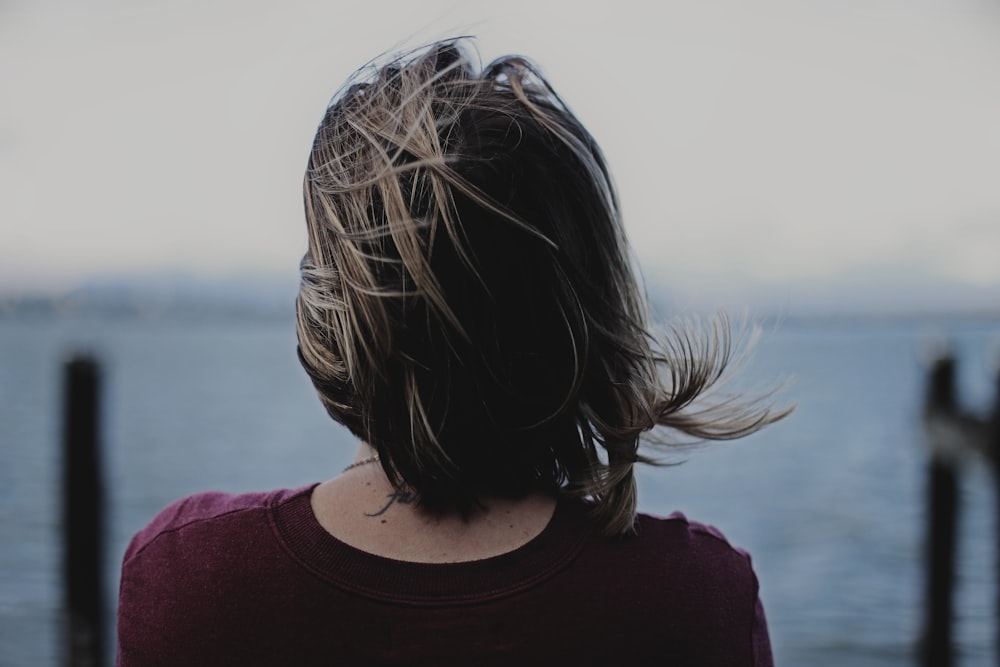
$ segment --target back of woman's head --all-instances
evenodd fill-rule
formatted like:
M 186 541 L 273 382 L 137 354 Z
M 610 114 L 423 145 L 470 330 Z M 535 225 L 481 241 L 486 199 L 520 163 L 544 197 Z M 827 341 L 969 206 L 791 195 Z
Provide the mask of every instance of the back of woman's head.
M 765 408 L 745 409 L 720 422 L 717 415 L 684 415 L 684 409 L 720 376 L 728 358 L 728 339 L 701 345 L 682 335 L 664 357 L 647 332 L 644 301 L 633 276 L 613 186 L 598 145 L 529 61 L 519 57 L 500 58 L 481 71 L 461 41 L 448 41 L 359 73 L 331 104 L 317 132 L 303 185 L 310 246 L 303 260 L 298 315 L 300 357 L 330 415 L 378 450 L 383 468 L 396 485 L 416 494 L 428 511 L 468 511 L 484 496 L 519 497 L 538 490 L 591 496 L 606 529 L 618 533 L 630 527 L 636 506 L 632 464 L 639 459 L 638 436 L 660 423 L 699 437 L 718 438 L 742 435 L 773 419 Z

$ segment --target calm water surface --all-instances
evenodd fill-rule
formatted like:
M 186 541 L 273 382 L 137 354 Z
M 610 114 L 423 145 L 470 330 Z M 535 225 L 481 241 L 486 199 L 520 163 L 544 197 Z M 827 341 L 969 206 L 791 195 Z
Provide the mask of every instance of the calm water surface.
M 791 419 L 745 441 L 709 446 L 689 455 L 684 465 L 640 473 L 642 508 L 658 514 L 680 509 L 694 519 L 715 525 L 754 556 L 779 665 L 914 666 L 913 645 L 921 620 L 924 452 L 918 418 L 923 386 L 920 350 L 932 333 L 947 335 L 959 349 L 962 401 L 984 410 L 993 399 L 987 352 L 1000 331 L 1000 319 L 925 321 L 787 322 L 766 334 L 738 386 L 791 381 L 784 395 L 800 405 Z M 72 350 L 90 350 L 104 362 L 106 453 L 109 501 L 108 600 L 114 600 L 120 558 L 129 538 L 170 500 L 205 488 L 239 491 L 303 485 L 335 474 L 353 457 L 353 438 L 327 419 L 297 363 L 291 323 L 260 321 L 196 322 L 64 320 L 13 321 L 0 319 L 0 518 L 4 537 L 0 555 L 0 664 L 50 666 L 58 664 L 59 582 L 58 521 L 60 363 Z M 964 467 L 957 634 L 963 667 L 993 664 L 994 535 L 993 484 L 981 463 L 971 458 Z

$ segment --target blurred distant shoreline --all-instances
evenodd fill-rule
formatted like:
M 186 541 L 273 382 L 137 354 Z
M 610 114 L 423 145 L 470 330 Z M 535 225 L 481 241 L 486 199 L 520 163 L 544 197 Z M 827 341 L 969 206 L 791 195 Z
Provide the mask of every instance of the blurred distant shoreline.
M 203 322 L 243 320 L 247 321 L 294 322 L 297 277 L 238 277 L 213 280 L 187 276 L 146 276 L 137 278 L 96 280 L 72 288 L 0 293 L 0 322 L 19 321 L 71 320 Z M 764 324 L 826 321 L 855 323 L 904 321 L 1000 319 L 1000 294 L 995 300 L 989 291 L 951 289 L 962 296 L 952 297 L 942 290 L 921 301 L 922 288 L 916 285 L 908 299 L 862 289 L 859 297 L 826 294 L 821 288 L 810 290 L 793 285 L 784 296 L 772 294 L 745 298 L 679 298 L 654 284 L 646 286 L 656 321 L 663 321 L 679 315 L 706 314 L 724 310 L 737 319 L 748 319 Z
M 69 289 L 53 289 L 24 292 L 0 293 L 0 320 L 84 319 L 93 318 L 118 321 L 137 320 L 206 321 L 239 319 L 279 321 L 294 319 L 297 280 L 258 277 L 209 280 L 186 276 L 146 276 L 137 278 L 94 280 Z

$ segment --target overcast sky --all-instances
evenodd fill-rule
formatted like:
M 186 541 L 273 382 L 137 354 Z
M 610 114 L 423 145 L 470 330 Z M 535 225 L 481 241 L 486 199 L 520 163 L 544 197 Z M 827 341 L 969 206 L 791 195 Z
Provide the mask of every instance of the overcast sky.
M 534 58 L 605 149 L 621 191 L 627 226 L 646 274 L 680 295 L 765 293 L 795 299 L 808 292 L 876 295 L 879 299 L 949 284 L 1000 306 L 1000 0 L 691 0 L 687 2 L 385 1 L 90 0 L 0 0 L 0 292 L 67 286 L 88 278 L 167 271 L 214 277 L 258 271 L 279 276 L 293 275 L 304 246 L 300 185 L 308 147 L 331 94 L 354 69 L 384 50 L 460 33 L 476 34 L 484 60 L 513 51 Z

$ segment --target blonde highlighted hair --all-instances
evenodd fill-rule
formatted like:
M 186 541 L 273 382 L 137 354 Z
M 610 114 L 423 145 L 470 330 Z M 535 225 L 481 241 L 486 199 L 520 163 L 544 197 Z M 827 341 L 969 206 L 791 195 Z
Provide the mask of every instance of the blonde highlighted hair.
M 785 415 L 763 401 L 703 400 L 728 370 L 734 345 L 724 318 L 705 330 L 677 327 L 662 340 L 650 334 L 645 300 L 633 272 L 612 180 L 597 144 L 528 59 L 504 57 L 481 69 L 464 40 L 450 40 L 360 71 L 331 103 L 316 133 L 303 186 L 310 245 L 302 261 L 298 313 L 299 356 L 329 414 L 378 450 L 384 470 L 397 487 L 416 494 L 428 512 L 470 511 L 482 496 L 519 497 L 534 491 L 588 496 L 606 533 L 626 533 L 634 523 L 636 496 L 633 463 L 652 460 L 639 452 L 640 435 L 652 433 L 654 444 L 667 445 L 681 437 L 716 440 L 745 436 Z

